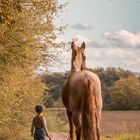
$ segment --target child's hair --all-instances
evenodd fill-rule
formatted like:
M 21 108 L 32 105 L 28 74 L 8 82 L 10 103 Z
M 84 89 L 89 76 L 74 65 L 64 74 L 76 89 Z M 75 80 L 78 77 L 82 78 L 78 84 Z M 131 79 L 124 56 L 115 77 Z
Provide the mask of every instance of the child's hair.
M 44 111 L 45 107 L 43 104 L 38 104 L 40 105 L 36 105 L 35 108 L 36 113 L 42 113 Z

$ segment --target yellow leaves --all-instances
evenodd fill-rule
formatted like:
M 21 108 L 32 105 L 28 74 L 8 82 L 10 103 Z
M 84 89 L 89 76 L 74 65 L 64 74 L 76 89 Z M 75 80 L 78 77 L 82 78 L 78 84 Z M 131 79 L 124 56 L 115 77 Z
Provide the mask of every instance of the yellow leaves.
M 23 92 L 21 94 L 19 90 L 19 94 L 13 93 L 3 93 L 3 94 L 7 95 L 2 97 L 2 92 L 0 95 L 0 101 L 1 99 L 0 106 L 1 106 L 0 111 L 0 132 L 4 132 L 5 133 L 11 131 L 11 126 L 12 127 L 15 127 L 12 131 L 15 129 L 19 129 L 24 127 L 30 123 L 29 120 L 31 119 L 33 111 L 34 111 L 34 105 L 38 103 L 38 101 L 41 102 L 41 101 L 40 97 L 41 93 L 38 93 L 38 96 L 34 97 L 35 93 L 28 94 Z M 13 124 L 14 124 L 14 126 L 10 125 Z M 36 98 L 37 97 L 39 98 Z
M 4 132 L 22 128 L 22 126 L 27 125 L 32 114 L 35 103 L 42 102 L 42 95 L 44 88 L 44 86 L 41 81 L 41 78 L 34 76 L 33 70 L 41 64 L 42 64 L 47 60 L 48 63 L 48 56 L 45 55 L 50 46 L 57 47 L 60 45 L 53 42 L 56 40 L 51 38 L 56 38 L 56 31 L 58 30 L 55 26 L 53 21 L 54 15 L 52 14 L 57 14 L 58 7 L 58 3 L 54 0 L 17 0 L 19 1 L 11 0 L 7 0 L 5 1 L 0 1 L 0 92 L 1 90 L 0 97 L 0 130 L 0 134 L 2 130 Z M 42 38 L 45 38 L 42 44 Z
M 1 105 L 0 112 L 0 134 L 3 131 L 9 132 L 10 130 L 14 131 L 23 127 L 24 127 L 29 124 L 29 120 L 32 115 L 32 112 L 34 112 L 34 105 L 38 103 L 42 102 L 42 92 L 44 88 L 44 86 L 41 82 L 41 79 L 38 77 L 33 76 L 29 76 L 22 68 L 18 67 L 11 67 L 11 74 L 5 74 L 4 80 L 2 84 L 0 86 L 1 93 L 0 96 L 0 107 Z

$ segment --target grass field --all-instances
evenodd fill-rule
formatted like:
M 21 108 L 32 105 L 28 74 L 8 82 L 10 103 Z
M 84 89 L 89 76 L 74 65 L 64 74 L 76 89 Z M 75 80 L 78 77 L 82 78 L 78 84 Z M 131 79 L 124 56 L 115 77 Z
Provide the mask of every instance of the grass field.
M 102 126 L 101 124 L 103 138 L 101 139 L 104 140 L 140 140 L 140 111 L 103 111 L 102 114 Z M 69 127 L 67 117 L 65 111 L 65 109 L 47 109 L 45 115 L 46 118 L 49 131 L 54 132 L 67 132 L 69 131 Z M 25 138 L 26 136 L 25 140 L 31 140 L 30 134 L 31 133 L 28 132 L 24 133 Z

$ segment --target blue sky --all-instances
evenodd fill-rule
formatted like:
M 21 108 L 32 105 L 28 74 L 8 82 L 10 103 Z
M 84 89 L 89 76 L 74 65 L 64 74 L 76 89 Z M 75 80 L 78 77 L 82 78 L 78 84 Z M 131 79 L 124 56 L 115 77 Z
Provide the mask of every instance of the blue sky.
M 140 13 L 140 0 L 68 0 L 59 0 L 58 2 L 62 3 L 69 1 L 68 5 L 64 9 L 63 13 L 61 13 L 59 18 L 56 24 L 63 25 L 69 24 L 63 35 L 60 36 L 58 40 L 62 40 L 65 42 L 71 41 L 75 37 L 78 41 L 78 43 L 85 41 L 87 45 L 86 51 L 87 59 L 87 67 L 93 68 L 102 66 L 103 67 L 120 67 L 134 71 L 140 71 Z M 50 70 L 55 71 L 61 71 L 70 70 L 70 51 L 63 50 L 63 53 L 61 53 L 62 66 L 58 67 L 54 67 Z M 71 47 L 67 46 L 66 50 Z

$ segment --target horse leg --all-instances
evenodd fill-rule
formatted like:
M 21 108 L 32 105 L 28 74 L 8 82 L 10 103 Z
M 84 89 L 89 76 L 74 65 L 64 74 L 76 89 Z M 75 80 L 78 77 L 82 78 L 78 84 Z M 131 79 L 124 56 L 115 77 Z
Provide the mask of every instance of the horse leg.
M 73 113 L 73 114 L 72 118 L 73 116 L 73 120 L 76 130 L 76 140 L 80 140 L 81 138 L 81 130 L 80 117 L 80 112 L 77 112 Z
M 98 140 L 100 140 L 100 136 L 101 130 L 100 129 L 101 117 L 101 111 L 97 111 L 96 114 L 97 127 L 97 134 Z
M 67 114 L 69 122 L 70 128 L 70 136 L 69 140 L 73 140 L 73 123 L 72 116 L 72 112 L 71 112 L 67 110 Z

